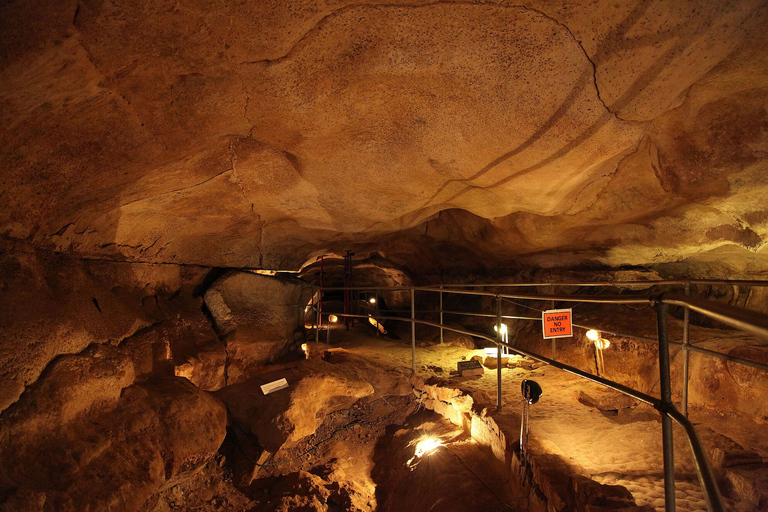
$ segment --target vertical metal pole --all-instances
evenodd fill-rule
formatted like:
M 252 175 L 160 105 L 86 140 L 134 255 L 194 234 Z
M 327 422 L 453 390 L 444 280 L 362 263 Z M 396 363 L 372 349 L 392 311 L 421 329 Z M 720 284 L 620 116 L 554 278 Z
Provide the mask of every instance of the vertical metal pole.
M 552 359 L 556 361 L 557 359 L 556 338 L 552 338 L 551 342 L 552 352 Z M 554 283 L 550 283 L 550 291 L 553 296 L 554 294 Z M 555 302 L 556 301 L 552 300 L 550 305 L 553 310 L 555 309 Z
M 676 507 L 675 494 L 673 423 L 669 415 L 665 412 L 668 407 L 672 406 L 670 372 L 669 342 L 667 328 L 667 315 L 668 305 L 659 302 L 655 306 L 657 318 L 659 349 L 659 362 L 661 397 L 660 411 L 662 416 L 663 454 L 664 470 L 665 504 L 666 512 L 675 512 Z
M 415 355 L 416 339 L 415 308 L 415 289 L 411 287 L 411 315 L 412 323 L 411 321 L 412 341 L 412 373 L 416 374 L 415 373 Z
M 683 352 L 683 376 L 682 399 L 682 413 L 688 418 L 688 402 L 689 380 L 689 336 L 690 314 L 689 308 L 685 305 L 684 310 L 683 339 L 683 344 L 682 348 Z M 686 296 L 690 295 L 690 283 L 686 283 L 685 288 L 685 292 Z
M 329 350 L 330 346 L 330 324 L 329 322 L 326 326 L 326 350 Z
M 440 327 L 440 343 L 443 344 L 444 342 L 444 337 L 443 324 L 444 320 L 443 311 L 443 298 L 442 285 L 440 286 L 441 290 L 439 294 Z
M 320 265 L 319 288 L 317 306 L 316 313 L 317 318 L 316 329 L 316 343 L 319 343 L 319 335 L 322 324 L 322 309 L 323 287 L 324 261 L 324 256 L 320 256 Z
M 502 383 L 502 346 L 500 342 L 497 345 L 497 411 L 502 411 L 502 389 L 501 385 Z M 501 326 L 502 322 L 501 311 L 501 298 L 497 293 L 496 297 L 497 307 L 497 341 L 501 342 L 502 338 Z

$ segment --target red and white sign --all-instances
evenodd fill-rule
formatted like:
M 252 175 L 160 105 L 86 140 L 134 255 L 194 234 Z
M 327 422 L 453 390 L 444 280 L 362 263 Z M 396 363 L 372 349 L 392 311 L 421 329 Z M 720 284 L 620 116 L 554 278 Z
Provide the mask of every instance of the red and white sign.
M 561 309 L 559 310 L 550 310 L 542 312 L 543 337 L 546 339 L 550 338 L 573 337 L 572 322 L 572 309 Z

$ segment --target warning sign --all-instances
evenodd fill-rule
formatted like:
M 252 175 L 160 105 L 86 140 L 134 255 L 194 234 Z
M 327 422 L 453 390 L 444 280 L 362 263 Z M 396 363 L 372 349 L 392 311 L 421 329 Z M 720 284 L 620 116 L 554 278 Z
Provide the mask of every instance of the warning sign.
M 562 309 L 545 311 L 542 314 L 543 336 L 545 339 L 550 338 L 569 337 L 573 337 L 572 328 L 572 309 Z

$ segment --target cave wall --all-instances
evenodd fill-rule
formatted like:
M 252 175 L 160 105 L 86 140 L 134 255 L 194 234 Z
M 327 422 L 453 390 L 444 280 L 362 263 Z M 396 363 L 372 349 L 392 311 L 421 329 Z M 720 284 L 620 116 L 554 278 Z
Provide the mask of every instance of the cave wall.
M 301 351 L 293 345 L 302 288 L 277 278 L 246 274 L 261 285 L 238 290 L 240 303 L 231 301 L 230 284 L 239 277 L 205 267 L 84 260 L 18 243 L 3 242 L 0 258 L 0 391 L 0 510 L 136 510 L 150 508 L 163 491 L 187 480 L 216 455 L 226 435 L 227 407 L 209 392 L 227 386 L 229 373 L 238 378 L 238 351 L 228 338 L 217 333 L 223 320 L 206 309 L 201 293 L 221 293 L 236 317 L 241 342 L 254 343 L 270 341 L 274 354 L 293 349 L 297 358 Z M 266 355 L 248 363 L 255 367 L 270 360 Z M 250 315 L 254 306 L 261 316 Z

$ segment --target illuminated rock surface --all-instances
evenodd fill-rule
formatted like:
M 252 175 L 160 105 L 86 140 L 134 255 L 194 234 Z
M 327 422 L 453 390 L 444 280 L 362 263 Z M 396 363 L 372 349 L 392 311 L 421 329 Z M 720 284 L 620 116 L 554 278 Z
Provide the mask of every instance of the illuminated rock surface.
M 482 267 L 514 260 L 536 265 L 649 265 L 685 261 L 698 265 L 717 262 L 710 272 L 755 273 L 765 268 L 768 55 L 764 29 L 768 12 L 758 0 L 715 5 L 691 1 L 566 4 L 541 0 L 524 6 L 410 1 L 365 4 L 340 2 L 177 3 L 122 4 L 114 2 L 6 3 L 0 12 L 0 113 L 3 119 L 0 204 L 0 234 L 39 246 L 90 256 L 133 260 L 294 269 L 317 254 L 350 249 L 383 255 L 395 263 L 422 270 L 427 266 Z

